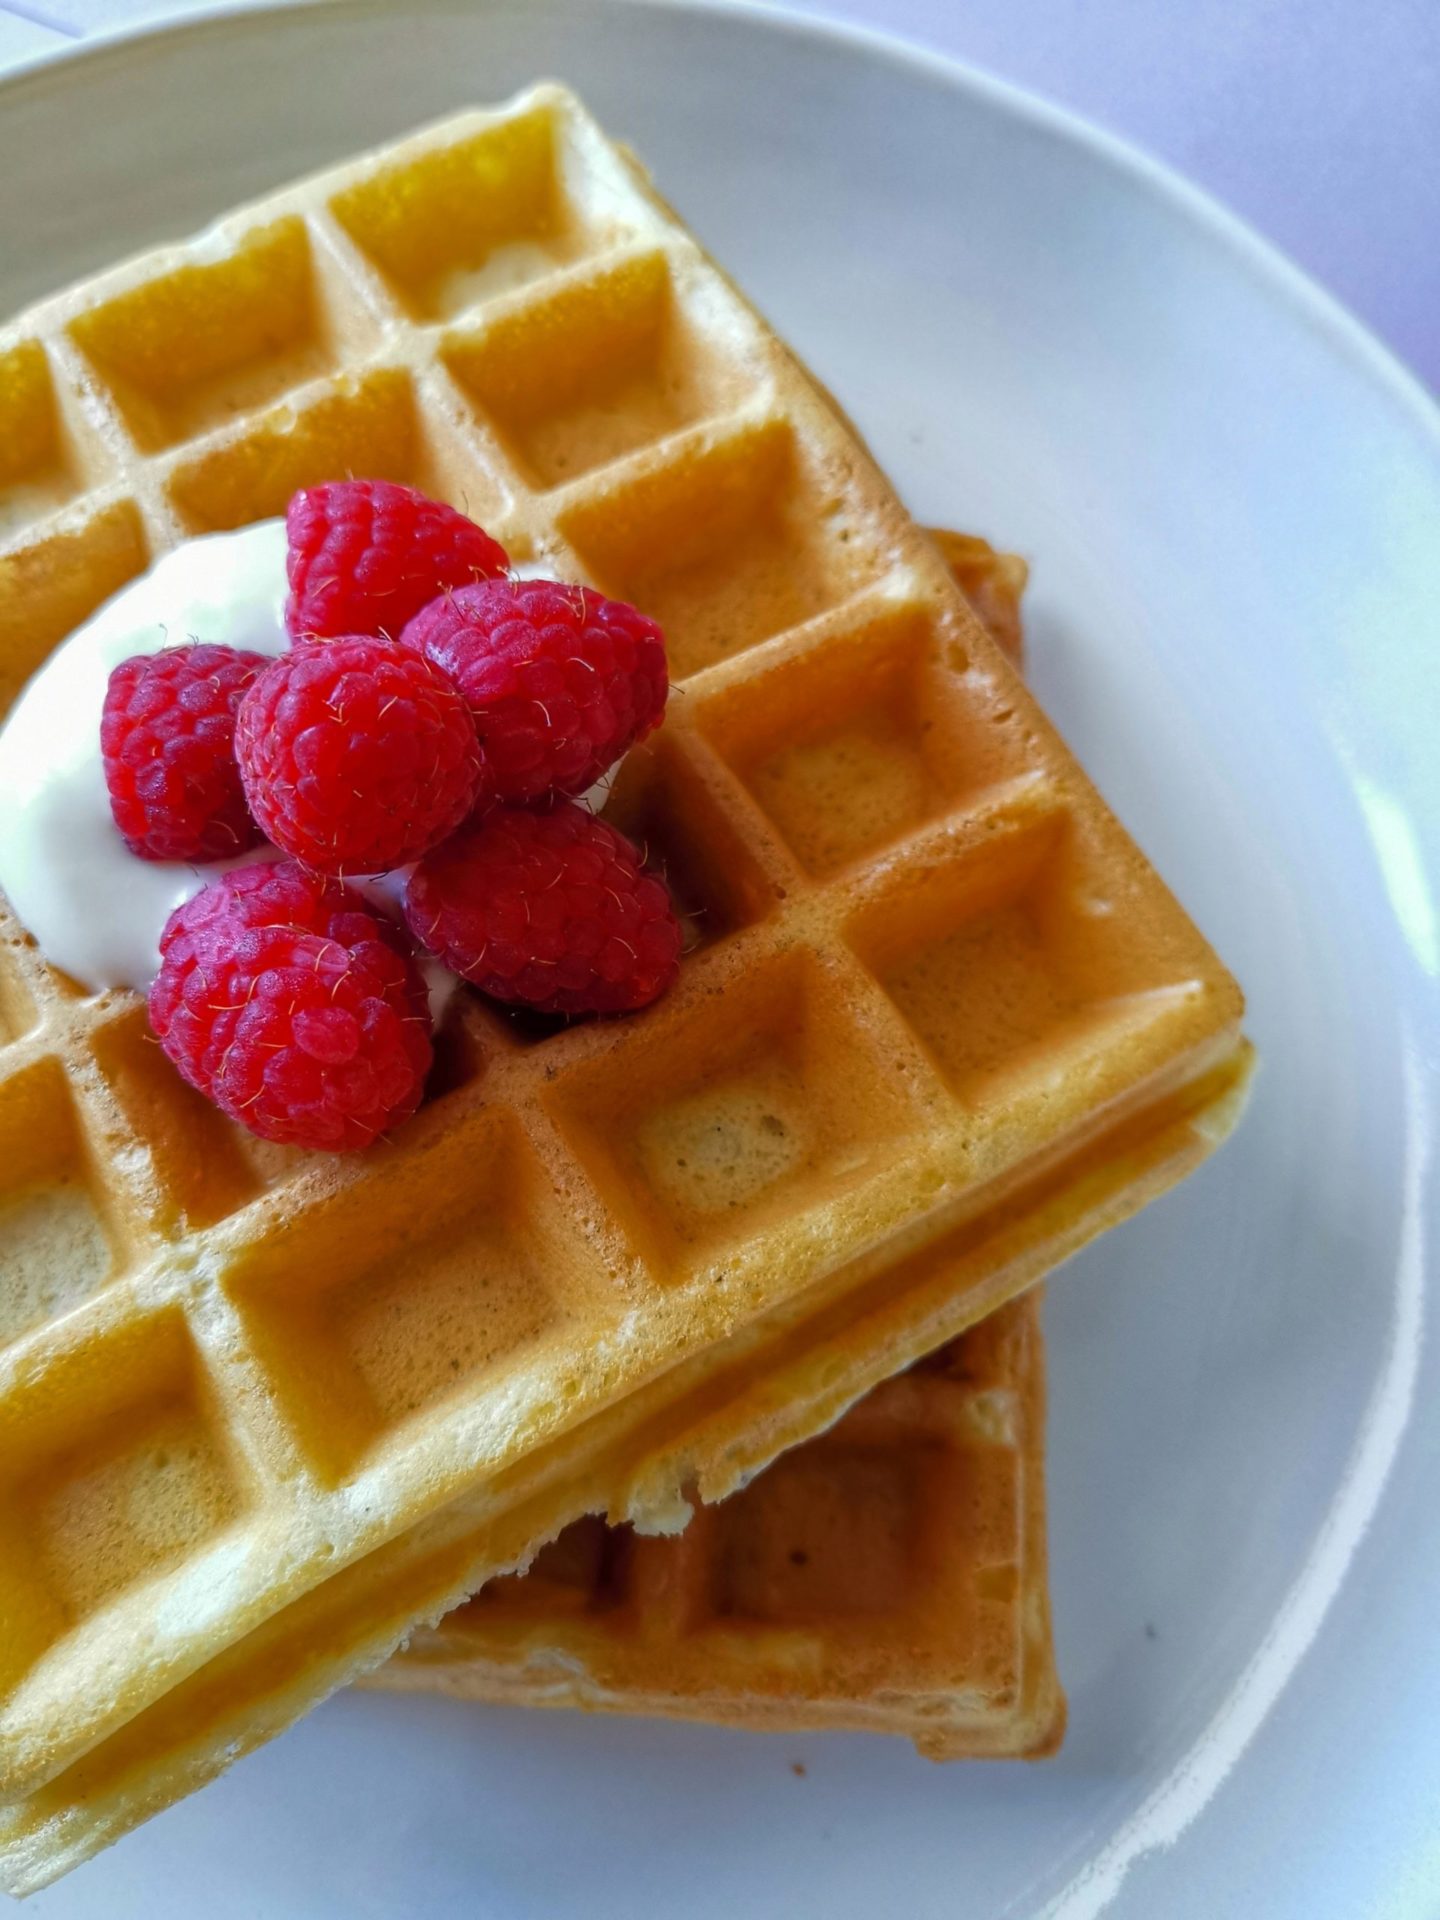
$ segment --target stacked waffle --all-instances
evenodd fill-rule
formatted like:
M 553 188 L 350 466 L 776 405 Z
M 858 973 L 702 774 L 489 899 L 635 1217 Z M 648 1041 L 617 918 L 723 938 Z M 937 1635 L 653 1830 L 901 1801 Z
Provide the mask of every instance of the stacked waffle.
M 164 1063 L 134 995 L 86 996 L 10 925 L 0 954 L 0 1882 L 38 1886 L 225 1766 L 585 1515 L 673 1531 L 1196 1165 L 1237 1111 L 1248 1063 L 1235 984 L 1130 843 L 851 432 L 647 185 L 566 92 L 540 87 L 495 113 L 471 114 L 232 216 L 191 247 L 150 256 L 24 315 L 0 342 L 0 699 L 106 597 L 176 541 L 281 511 L 294 487 L 351 472 L 408 480 L 463 505 L 523 560 L 633 601 L 665 624 L 676 686 L 668 723 L 620 778 L 611 816 L 663 865 L 691 930 L 677 987 L 645 1015 L 542 1033 L 460 1003 L 439 1039 L 432 1098 L 390 1144 L 348 1162 L 273 1149 L 235 1131 Z M 699 1644 L 649 1666 L 665 1697 L 636 1703 L 755 1720 L 861 1721 L 897 1678 L 885 1649 L 907 1648 L 888 1720 L 933 1748 L 1042 1746 L 1054 1729 L 1038 1539 L 1038 1351 L 1029 1309 L 887 1389 L 655 1565 L 595 1554 L 584 1610 L 587 1634 L 616 1594 L 606 1646 L 587 1638 L 553 1598 L 540 1635 L 573 1673 L 576 1698 L 633 1698 L 637 1650 L 697 1627 Z M 407 1670 L 539 1691 L 532 1624 L 510 1588 L 415 1643 Z M 734 1623 L 758 1615 L 782 1630 L 750 1682 Z M 866 1597 L 847 1626 L 828 1605 L 837 1569 Z M 882 1529 L 861 1551 L 825 1514 L 869 1515 Z M 956 1543 L 945 1503 L 962 1498 L 976 1531 Z
M 563 1706 L 684 1718 L 771 1730 L 841 1727 L 908 1735 L 929 1758 L 1037 1756 L 1054 1750 L 1063 1729 L 1064 1703 L 1055 1668 L 1046 1579 L 1043 1356 L 1038 1289 L 1033 1289 L 913 1368 L 876 1388 L 828 1433 L 793 1450 L 718 1507 L 702 1507 L 679 1536 L 645 1537 L 588 1515 L 539 1552 L 526 1575 L 493 1581 L 432 1629 L 422 1629 L 367 1684 L 526 1706 Z M 931 530 L 957 580 L 998 645 L 1019 666 L 1025 563 L 972 536 Z
M 1051 1644 L 1046 1576 L 1043 1465 L 1043 1355 L 1035 1290 L 903 1374 L 877 1387 L 826 1434 L 791 1451 L 719 1506 L 701 1508 L 681 1536 L 648 1539 L 589 1516 L 544 1549 L 525 1576 L 494 1581 L 379 1670 L 372 1684 L 519 1705 L 577 1707 L 687 1718 L 760 1729 L 852 1728 L 908 1735 L 929 1758 L 1039 1756 L 1058 1744 L 1065 1714 Z

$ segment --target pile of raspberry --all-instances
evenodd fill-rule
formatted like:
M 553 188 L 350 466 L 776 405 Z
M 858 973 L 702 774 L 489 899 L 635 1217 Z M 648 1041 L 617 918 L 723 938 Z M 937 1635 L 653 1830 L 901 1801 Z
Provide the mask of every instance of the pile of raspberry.
M 102 756 L 114 821 L 131 851 L 146 860 L 214 862 L 273 843 L 277 856 L 223 870 L 167 921 L 148 1009 L 159 1042 L 184 1077 L 233 1118 L 267 1140 L 338 1151 L 363 1147 L 416 1110 L 432 1060 L 431 1021 L 418 959 L 422 950 L 499 1002 L 562 1016 L 632 1012 L 661 995 L 676 975 L 682 936 L 667 890 L 627 839 L 576 800 L 662 720 L 669 687 L 663 634 L 652 620 L 583 586 L 515 579 L 505 550 L 464 515 L 407 487 L 361 479 L 301 491 L 287 510 L 289 650 L 279 658 L 197 643 L 127 660 L 111 673 L 101 723 Z M 402 928 L 347 881 L 399 869 L 405 872 Z

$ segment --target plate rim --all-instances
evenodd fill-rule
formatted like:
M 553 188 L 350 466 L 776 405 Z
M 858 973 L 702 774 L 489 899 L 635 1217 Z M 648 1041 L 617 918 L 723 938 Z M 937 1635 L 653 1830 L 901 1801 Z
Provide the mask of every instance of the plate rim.
M 587 0 L 590 5 L 641 14 L 662 12 L 741 22 L 781 37 L 841 45 L 996 107 L 1042 134 L 1077 144 L 1127 183 L 1201 225 L 1236 261 L 1313 326 L 1333 350 L 1374 383 L 1440 462 L 1440 396 L 1432 395 L 1420 376 L 1333 292 L 1244 216 L 1142 144 L 1033 89 L 951 54 L 866 23 L 801 12 L 780 0 Z M 296 20 L 341 24 L 358 16 L 385 17 L 395 11 L 391 0 L 219 0 L 183 14 L 143 17 L 24 57 L 0 76 L 0 106 L 21 92 L 67 84 L 80 67 L 144 57 L 154 43 L 182 37 L 219 37 Z M 477 17 L 495 5 L 495 0 L 407 0 L 406 13 Z

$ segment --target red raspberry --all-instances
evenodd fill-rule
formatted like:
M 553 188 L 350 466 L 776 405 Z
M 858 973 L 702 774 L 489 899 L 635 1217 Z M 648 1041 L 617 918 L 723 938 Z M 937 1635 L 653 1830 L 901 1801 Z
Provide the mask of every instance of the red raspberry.
M 270 664 L 241 702 L 234 741 L 246 795 L 258 823 L 275 844 L 316 870 L 335 874 L 378 872 L 413 859 L 453 831 L 480 800 L 489 798 L 491 784 L 463 698 L 431 663 L 387 638 L 352 637 L 304 645 Z
M 264 1139 L 335 1152 L 362 1147 L 416 1110 L 433 1055 L 424 986 L 398 929 L 376 917 L 354 891 L 279 859 L 248 866 L 218 878 L 170 916 L 161 938 L 161 967 L 149 993 L 150 1020 L 164 1050 L 183 1076 L 225 1113 Z
M 404 624 L 439 592 L 506 572 L 509 562 L 504 549 L 464 515 L 414 489 L 380 480 L 347 480 L 301 490 L 291 500 L 287 513 L 289 599 L 286 610 L 287 627 L 294 638 L 326 638 L 360 633 L 398 635 Z
M 247 807 L 234 754 L 235 713 L 242 696 L 268 662 L 265 655 L 212 645 L 188 645 L 126 659 L 111 672 L 103 705 L 100 734 L 104 770 L 114 821 L 132 854 L 155 861 L 208 861 L 245 851 L 262 837 Z
M 663 992 L 677 975 L 681 930 L 663 882 L 643 869 L 638 850 L 612 827 L 572 802 L 560 801 L 541 813 L 500 807 L 423 858 L 407 883 L 405 917 L 417 939 L 452 969 L 497 999 L 557 1014 L 614 1013 L 640 1008 Z
M 590 787 L 621 754 L 660 724 L 669 690 L 664 638 L 658 625 L 624 603 L 611 601 L 590 589 L 546 581 L 495 579 L 441 596 L 409 622 L 402 636 L 405 644 L 425 654 L 460 686 L 475 718 L 483 751 L 494 769 L 500 800 L 524 804 L 556 793 L 575 795 Z

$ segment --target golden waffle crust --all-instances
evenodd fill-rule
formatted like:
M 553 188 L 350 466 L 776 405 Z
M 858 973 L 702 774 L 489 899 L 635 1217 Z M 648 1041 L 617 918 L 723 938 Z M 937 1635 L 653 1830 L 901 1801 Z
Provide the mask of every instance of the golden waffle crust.
M 998 1311 L 933 1357 L 875 1389 L 826 1434 L 793 1449 L 720 1506 L 702 1508 L 679 1537 L 646 1538 L 587 1517 L 542 1551 L 527 1574 L 495 1581 L 433 1628 L 420 1630 L 368 1683 L 512 1705 L 559 1706 L 698 1719 L 757 1730 L 848 1729 L 905 1734 L 930 1758 L 1033 1757 L 1053 1751 L 1063 1733 L 1064 1703 L 1054 1666 L 1045 1561 L 1043 1354 L 1037 1289 Z
M 155 253 L 34 309 L 0 339 L 0 511 L 16 523 L 0 559 L 0 682 L 6 700 L 67 631 L 177 539 L 280 512 L 295 486 L 350 472 L 410 480 L 466 506 L 511 547 L 640 604 L 667 624 L 677 685 L 664 732 L 628 765 L 612 813 L 665 864 L 694 934 L 678 988 L 644 1016 L 546 1035 L 469 1002 L 443 1038 L 434 1099 L 388 1146 L 348 1161 L 273 1151 L 233 1131 L 160 1061 L 133 995 L 86 996 L 45 968 L 14 926 L 0 962 L 0 1339 L 0 1885 L 34 1888 L 216 1772 L 587 1511 L 666 1529 L 838 1415 L 866 1389 L 958 1332 L 1197 1163 L 1231 1124 L 1247 1072 L 1237 987 L 1094 792 L 834 408 L 568 92 L 542 85 L 496 111 L 464 115 L 232 215 L 189 246 Z
M 773 1732 L 844 1729 L 908 1735 L 928 1758 L 1039 1757 L 1057 1748 L 1066 1712 L 1055 1668 L 1046 1571 L 1043 1348 L 1037 1287 L 895 1379 L 882 1383 L 825 1434 L 803 1444 L 717 1507 L 700 1507 L 680 1536 L 646 1536 L 587 1515 L 542 1549 L 524 1575 L 501 1577 L 410 1641 L 361 1683 L 379 1690 L 432 1692 L 486 1703 L 656 1715 Z M 1022 667 L 1024 562 L 976 537 L 929 529 L 975 612 L 1014 664 Z

